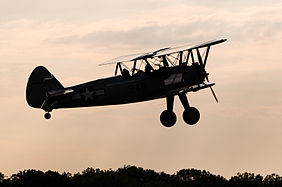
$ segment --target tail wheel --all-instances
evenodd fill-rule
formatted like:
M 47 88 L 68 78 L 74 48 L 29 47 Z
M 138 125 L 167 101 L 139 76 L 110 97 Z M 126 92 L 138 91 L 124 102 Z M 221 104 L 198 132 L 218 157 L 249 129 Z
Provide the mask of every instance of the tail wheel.
M 51 114 L 48 112 L 44 114 L 45 119 L 47 119 L 47 120 L 51 118 Z
M 160 116 L 160 120 L 162 124 L 166 127 L 172 127 L 176 122 L 177 117 L 176 116 L 174 112 L 172 111 L 166 110 L 162 112 Z
M 187 124 L 192 125 L 196 124 L 199 120 L 200 119 L 200 115 L 199 111 L 196 108 L 192 107 L 188 107 L 190 108 L 184 110 L 183 115 L 183 119 Z

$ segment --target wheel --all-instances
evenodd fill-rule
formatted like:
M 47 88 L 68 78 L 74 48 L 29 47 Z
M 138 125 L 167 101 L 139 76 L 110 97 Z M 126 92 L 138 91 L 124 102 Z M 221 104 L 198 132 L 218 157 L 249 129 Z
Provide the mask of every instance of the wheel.
M 175 113 L 172 111 L 170 111 L 166 110 L 162 112 L 160 116 L 160 120 L 162 124 L 166 127 L 172 127 L 176 122 L 176 118 L 177 120 Z
M 192 125 L 196 124 L 199 120 L 200 118 L 200 114 L 198 110 L 197 109 L 193 107 L 189 107 L 189 109 L 184 110 L 183 115 L 183 119 L 187 124 Z
M 49 112 L 44 114 L 45 119 L 50 119 L 51 118 L 51 114 Z

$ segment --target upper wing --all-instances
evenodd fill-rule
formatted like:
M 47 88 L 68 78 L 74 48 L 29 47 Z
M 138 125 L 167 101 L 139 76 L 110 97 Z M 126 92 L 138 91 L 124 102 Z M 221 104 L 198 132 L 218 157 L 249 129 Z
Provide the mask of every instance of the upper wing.
M 139 53 L 128 55 L 121 56 L 110 60 L 103 63 L 99 64 L 100 66 L 103 65 L 114 64 L 122 62 L 127 62 L 137 60 L 145 59 L 151 57 L 152 57 L 159 52 L 169 49 L 169 47 L 165 48 L 164 48 L 151 52 L 143 53 Z
M 166 50 L 159 52 L 155 55 L 153 56 L 157 56 L 155 57 L 166 55 L 175 53 L 183 51 L 195 49 L 200 48 L 206 47 L 218 44 L 226 41 L 226 39 L 221 39 L 217 40 L 214 40 L 210 41 L 195 45 L 186 45 L 178 47 L 170 48 Z
M 122 62 L 127 62 L 131 61 L 144 59 L 152 57 L 157 57 L 170 54 L 177 53 L 183 51 L 189 50 L 206 47 L 218 44 L 226 41 L 226 39 L 220 39 L 218 40 L 214 40 L 210 41 L 195 45 L 182 45 L 184 46 L 169 48 L 171 47 L 165 48 L 164 48 L 151 52 L 144 53 L 140 53 L 122 56 L 115 58 L 100 64 L 98 65 L 103 65 L 114 64 Z
M 136 58 L 144 54 L 142 53 L 137 53 L 139 54 L 134 54 L 121 56 L 107 61 L 103 63 L 102 63 L 98 65 L 102 65 L 115 64 L 121 62 L 125 62 L 132 61 Z

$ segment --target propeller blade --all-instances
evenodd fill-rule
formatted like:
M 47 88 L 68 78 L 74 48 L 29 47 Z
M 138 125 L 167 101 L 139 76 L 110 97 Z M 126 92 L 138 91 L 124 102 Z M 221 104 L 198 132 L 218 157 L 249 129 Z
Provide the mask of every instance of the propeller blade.
M 213 87 L 210 87 L 211 91 L 216 102 L 218 103 L 218 100 L 214 91 L 212 88 Z

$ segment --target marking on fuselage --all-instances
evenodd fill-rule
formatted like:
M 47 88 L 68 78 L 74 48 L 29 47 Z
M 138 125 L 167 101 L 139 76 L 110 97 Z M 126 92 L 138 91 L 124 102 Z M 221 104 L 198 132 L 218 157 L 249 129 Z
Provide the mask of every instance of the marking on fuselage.
M 175 84 L 183 82 L 182 81 L 183 74 L 182 73 L 178 73 L 176 74 L 171 74 L 168 78 L 164 80 L 164 84 L 167 85 Z
M 103 90 L 96 90 L 95 92 L 96 96 L 105 95 L 105 91 Z
M 89 100 L 87 99 L 93 100 L 94 99 L 93 96 L 94 91 L 90 91 L 88 90 L 90 89 L 86 88 L 85 92 L 81 93 L 81 96 L 82 94 L 85 98 L 85 101 Z
M 96 91 L 86 88 L 84 92 L 77 94 L 73 94 L 72 96 L 72 100 L 76 100 L 84 98 L 85 101 L 90 100 L 94 100 L 95 96 L 100 96 L 105 95 L 105 90 L 96 90 Z
M 81 99 L 81 95 L 79 94 L 75 94 L 73 95 L 72 96 L 72 100 L 74 100 Z

